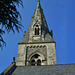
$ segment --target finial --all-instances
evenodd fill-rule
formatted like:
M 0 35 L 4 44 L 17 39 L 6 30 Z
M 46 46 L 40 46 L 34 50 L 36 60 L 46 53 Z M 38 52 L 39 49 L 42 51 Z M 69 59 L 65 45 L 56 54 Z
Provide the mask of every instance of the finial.
M 15 63 L 15 57 L 13 57 L 13 63 Z
M 37 1 L 40 3 L 40 0 Z
M 23 34 L 24 38 L 26 34 L 26 31 L 24 31 L 24 36 Z

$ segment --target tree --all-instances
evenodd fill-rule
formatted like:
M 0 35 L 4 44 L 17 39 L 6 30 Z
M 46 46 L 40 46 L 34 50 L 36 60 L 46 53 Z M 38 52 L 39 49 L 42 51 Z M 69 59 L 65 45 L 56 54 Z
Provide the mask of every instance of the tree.
M 19 31 L 22 27 L 22 25 L 20 21 L 19 22 L 19 18 L 21 21 L 21 16 L 18 10 L 17 9 L 16 5 L 19 5 L 17 6 L 22 5 L 23 7 L 23 3 L 22 0 L 0 0 L 0 47 L 2 47 L 6 44 L 5 43 L 2 36 L 5 32 L 10 32 L 11 31 L 15 32 L 15 28 L 19 33 Z

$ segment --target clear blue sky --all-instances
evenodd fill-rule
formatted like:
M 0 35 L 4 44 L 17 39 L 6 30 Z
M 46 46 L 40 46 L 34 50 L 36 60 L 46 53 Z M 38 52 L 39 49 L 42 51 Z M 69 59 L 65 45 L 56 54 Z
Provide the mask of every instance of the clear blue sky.
M 41 5 L 43 9 L 44 14 L 46 18 L 47 23 L 49 28 L 49 30 L 53 30 L 53 35 L 54 35 L 53 37 L 56 42 L 56 50 L 57 64 L 74 64 L 75 62 L 75 0 L 41 0 Z M 23 37 L 24 30 L 25 31 L 27 31 L 29 24 L 31 20 L 31 16 L 32 16 L 34 12 L 34 8 L 35 9 L 37 4 L 37 0 L 23 0 L 24 8 L 20 7 L 18 9 L 22 16 L 22 24 L 24 27 L 22 32 L 18 33 L 16 32 L 14 35 L 11 31 L 8 35 L 7 32 L 4 36 L 4 38 L 7 44 L 6 45 L 3 50 L 0 50 L 0 73 L 10 65 L 10 64 L 13 60 L 12 59 L 17 56 L 18 44 L 18 43 Z

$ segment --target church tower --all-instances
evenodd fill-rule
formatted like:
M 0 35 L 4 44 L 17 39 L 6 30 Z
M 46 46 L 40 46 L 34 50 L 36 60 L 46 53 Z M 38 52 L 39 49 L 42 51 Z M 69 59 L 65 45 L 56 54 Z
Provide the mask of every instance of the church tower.
M 53 30 L 49 31 L 47 23 L 44 15 L 43 10 L 41 7 L 40 2 L 40 0 L 38 0 L 38 3 L 36 7 L 35 11 L 33 15 L 29 26 L 27 32 L 24 32 L 24 34 L 23 38 L 18 44 L 18 51 L 17 55 L 16 66 L 31 66 L 46 65 L 52 65 L 56 64 L 56 58 L 55 45 L 55 41 L 53 39 L 53 35 L 52 31 Z

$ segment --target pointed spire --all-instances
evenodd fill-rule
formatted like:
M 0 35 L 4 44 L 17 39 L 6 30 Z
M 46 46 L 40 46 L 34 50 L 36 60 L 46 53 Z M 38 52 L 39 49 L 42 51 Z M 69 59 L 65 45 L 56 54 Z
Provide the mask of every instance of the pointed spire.
M 38 30 L 39 31 L 39 36 L 38 37 L 39 39 L 38 40 L 39 42 L 45 42 L 48 41 L 48 42 L 54 42 L 54 41 L 51 36 L 54 36 L 52 35 L 52 31 L 50 33 L 48 28 L 48 25 L 47 25 L 46 19 L 45 19 L 44 13 L 43 13 L 43 10 L 40 3 L 40 0 L 37 0 L 38 2 L 30 23 L 30 25 L 29 25 L 27 32 L 24 33 L 24 38 L 19 42 L 20 45 L 21 43 L 30 43 L 30 42 L 36 42 L 36 36 L 35 36 L 35 27 L 37 27 L 38 24 L 39 29 Z M 47 39 L 50 38 L 50 40 Z M 47 38 L 47 37 L 49 37 Z M 48 35 L 47 35 L 48 34 Z M 46 38 L 45 37 L 46 37 Z M 41 39 L 42 39 L 42 40 Z M 41 41 L 40 41 L 41 40 Z
M 40 0 L 37 1 L 40 3 Z
M 40 1 L 41 0 L 38 0 L 37 7 L 36 6 L 37 10 L 39 8 L 41 8 Z

